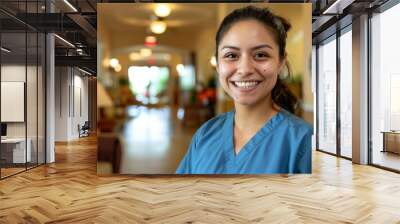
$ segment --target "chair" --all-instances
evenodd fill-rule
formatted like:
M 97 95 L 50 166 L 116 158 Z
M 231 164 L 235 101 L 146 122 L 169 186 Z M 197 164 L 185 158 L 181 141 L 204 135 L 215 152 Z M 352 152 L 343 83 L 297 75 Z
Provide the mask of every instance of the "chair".
M 117 135 L 117 134 L 111 132 L 107 133 L 99 133 L 97 136 L 97 166 L 98 174 L 120 173 L 122 150 L 121 143 Z M 107 167 L 111 167 L 110 171 Z
M 79 138 L 82 137 L 86 137 L 90 134 L 89 133 L 90 128 L 89 121 L 85 121 L 84 125 L 81 128 L 79 124 L 78 125 Z

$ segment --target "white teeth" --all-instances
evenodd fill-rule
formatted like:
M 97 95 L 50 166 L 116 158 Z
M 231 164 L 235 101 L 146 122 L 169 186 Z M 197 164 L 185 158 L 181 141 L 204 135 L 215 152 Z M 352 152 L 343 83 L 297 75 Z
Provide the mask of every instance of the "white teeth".
M 258 84 L 258 82 L 254 81 L 237 81 L 235 82 L 234 82 L 236 86 L 240 87 L 241 88 L 251 88 Z

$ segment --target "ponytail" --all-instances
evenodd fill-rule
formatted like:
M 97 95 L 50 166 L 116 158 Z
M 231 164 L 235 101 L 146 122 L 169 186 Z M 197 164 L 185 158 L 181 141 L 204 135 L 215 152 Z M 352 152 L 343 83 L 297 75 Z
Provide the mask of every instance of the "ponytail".
M 288 63 L 286 63 L 287 72 L 286 77 L 282 78 L 278 76 L 277 82 L 272 90 L 271 95 L 273 102 L 284 109 L 294 114 L 297 112 L 298 108 L 298 100 L 297 98 L 288 87 L 286 83 L 283 81 L 291 76 L 291 71 Z

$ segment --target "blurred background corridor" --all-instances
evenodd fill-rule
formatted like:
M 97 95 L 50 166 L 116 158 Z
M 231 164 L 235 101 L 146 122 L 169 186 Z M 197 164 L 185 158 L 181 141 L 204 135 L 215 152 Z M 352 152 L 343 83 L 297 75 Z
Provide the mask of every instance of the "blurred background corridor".
M 192 136 L 197 128 L 203 123 L 216 115 L 233 110 L 233 101 L 223 91 L 219 85 L 216 70 L 214 37 L 220 22 L 232 10 L 248 5 L 243 3 L 237 4 L 218 3 L 214 4 L 115 4 L 98 4 L 98 94 L 98 107 L 99 173 L 150 174 L 161 173 L 173 174 L 188 147 Z M 291 90 L 300 100 L 301 104 L 297 115 L 312 124 L 314 99 L 311 90 L 311 4 L 275 4 L 252 4 L 262 7 L 268 7 L 277 14 L 285 17 L 292 25 L 287 42 L 288 58 L 293 74 L 285 80 Z

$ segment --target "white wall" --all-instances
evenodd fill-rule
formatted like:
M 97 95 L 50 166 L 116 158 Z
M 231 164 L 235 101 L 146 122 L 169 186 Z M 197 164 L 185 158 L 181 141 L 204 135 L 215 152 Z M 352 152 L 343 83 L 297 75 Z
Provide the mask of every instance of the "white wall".
M 25 65 L 2 65 L 1 68 L 1 81 L 18 81 L 23 82 L 27 81 L 25 79 L 26 69 Z M 11 123 L 7 123 L 7 136 L 10 137 L 25 137 L 25 123 L 23 122 L 9 122 Z M 32 66 L 28 66 L 28 72 L 29 74 L 32 69 L 34 69 Z M 27 93 L 27 96 L 33 95 L 33 93 Z M 2 110 L 6 110 L 8 108 L 1 108 Z M 36 92 L 35 95 L 36 97 Z
M 45 94 L 43 79 L 44 75 L 41 66 L 27 66 L 19 64 L 4 64 L 1 68 L 1 82 L 22 82 L 26 83 L 26 107 L 25 105 L 21 108 L 21 112 L 26 114 L 26 121 L 20 122 L 7 122 L 7 137 L 12 138 L 24 138 L 26 134 L 31 144 L 30 146 L 32 154 L 32 161 L 36 163 L 36 158 L 39 158 L 39 163 L 44 163 L 44 157 L 44 127 L 45 123 L 44 118 L 44 92 Z M 0 110 L 13 113 L 11 108 L 4 107 Z M 22 95 L 24 94 L 24 90 L 20 90 Z M 37 157 L 37 152 L 40 155 Z M 2 96 L 3 98 L 8 96 Z
M 88 121 L 88 78 L 81 72 L 75 68 L 67 67 L 56 67 L 56 75 L 55 108 L 55 124 L 56 126 L 55 141 L 67 141 L 79 138 L 78 128 L 78 124 L 83 125 L 85 121 Z
M 1 70 L 1 77 L 2 81 L 25 81 L 25 65 L 2 65 Z M 28 70 L 33 68 L 28 66 Z
M 69 104 L 69 98 L 68 94 L 69 90 L 69 82 L 68 67 L 56 67 L 55 70 L 55 128 L 55 141 L 68 141 L 68 124 L 69 110 L 68 112 Z

